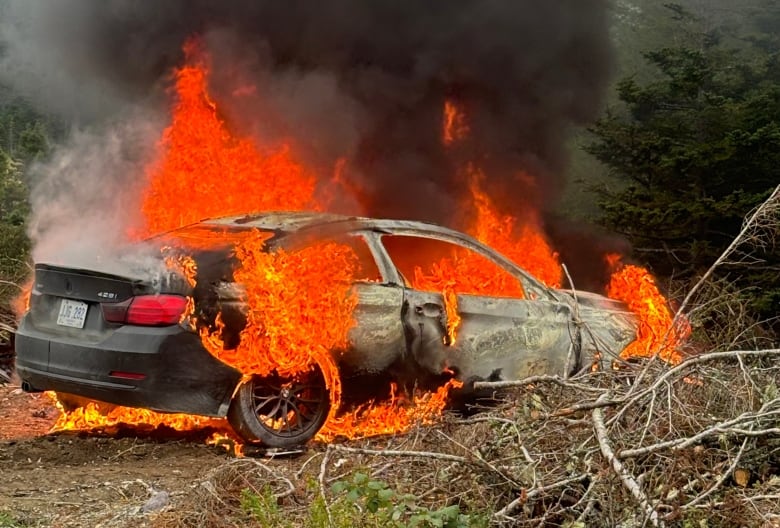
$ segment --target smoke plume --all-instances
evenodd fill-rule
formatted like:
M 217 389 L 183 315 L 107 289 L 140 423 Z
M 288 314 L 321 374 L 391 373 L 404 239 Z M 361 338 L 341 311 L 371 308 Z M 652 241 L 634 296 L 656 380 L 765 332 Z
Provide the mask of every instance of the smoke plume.
M 377 216 L 414 218 L 458 225 L 456 212 L 467 187 L 459 168 L 466 160 L 477 162 L 486 174 L 486 186 L 506 212 L 514 212 L 534 200 L 536 207 L 552 205 L 562 188 L 566 162 L 565 141 L 570 125 L 588 122 L 597 115 L 610 70 L 607 0 L 463 0 L 415 1 L 381 0 L 279 1 L 263 0 L 138 2 L 133 0 L 61 0 L 51 3 L 7 0 L 0 25 L 0 80 L 41 101 L 47 108 L 87 123 L 102 122 L 140 104 L 162 111 L 171 70 L 182 62 L 182 42 L 197 34 L 213 57 L 212 88 L 229 122 L 243 132 L 276 138 L 293 137 L 312 164 L 330 171 L 337 158 L 348 158 L 346 177 L 360 189 L 363 212 Z M 447 148 L 441 141 L 443 101 L 452 100 L 466 112 L 470 132 L 466 140 Z M 99 179 L 131 186 L 139 171 L 100 171 Z
M 126 242 L 129 226 L 140 225 L 139 206 L 143 180 L 143 163 L 151 160 L 154 153 L 147 139 L 158 133 L 163 124 L 150 113 L 137 112 L 131 115 L 126 112 L 121 123 L 105 123 L 92 130 L 74 130 L 67 141 L 44 163 L 34 163 L 27 171 L 30 179 L 32 216 L 29 221 L 28 231 L 33 245 L 33 260 L 91 269 L 100 263 L 101 259 L 111 258 L 114 250 Z

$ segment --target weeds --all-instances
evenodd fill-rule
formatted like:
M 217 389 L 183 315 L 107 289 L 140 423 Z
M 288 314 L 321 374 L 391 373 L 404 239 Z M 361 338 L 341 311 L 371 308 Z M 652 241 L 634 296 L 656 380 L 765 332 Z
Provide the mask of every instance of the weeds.
M 431 527 L 456 528 L 465 528 L 485 525 L 484 520 L 475 515 L 461 514 L 459 505 L 451 505 L 433 509 L 418 504 L 419 499 L 416 495 L 409 493 L 402 494 L 390 488 L 384 481 L 371 479 L 368 474 L 357 471 L 350 480 L 337 481 L 332 487 L 332 492 L 342 500 L 351 505 L 368 521 L 380 526 L 403 528 L 427 528 Z
M 367 526 L 401 528 L 465 528 L 487 526 L 486 517 L 461 513 L 459 505 L 451 505 L 432 509 L 419 503 L 419 497 L 410 493 L 399 493 L 382 480 L 372 479 L 367 472 L 357 471 L 351 478 L 337 481 L 332 485 L 331 491 L 337 497 L 328 505 L 320 494 L 311 504 L 306 516 L 293 522 L 288 514 L 281 509 L 278 501 L 270 487 L 266 487 L 259 494 L 247 488 L 242 489 L 240 503 L 242 511 L 249 515 L 254 523 L 263 528 L 303 526 L 310 528 L 350 528 L 354 526 Z
M 4 512 L 0 512 L 0 528 L 23 528 L 23 525 L 17 521 L 9 514 Z

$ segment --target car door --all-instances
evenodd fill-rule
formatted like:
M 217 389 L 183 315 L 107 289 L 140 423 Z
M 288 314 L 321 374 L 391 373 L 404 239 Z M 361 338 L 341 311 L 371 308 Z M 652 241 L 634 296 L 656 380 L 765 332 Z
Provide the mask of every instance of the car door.
M 405 281 L 403 321 L 409 343 L 409 354 L 419 368 L 433 374 L 452 370 L 460 380 L 479 379 L 517 379 L 536 374 L 559 374 L 576 369 L 578 364 L 578 335 L 574 329 L 571 308 L 568 304 L 560 302 L 540 284 L 527 281 L 518 273 L 513 275 L 494 255 L 477 247 L 466 247 L 441 235 L 427 236 L 408 234 L 382 235 L 381 244 Z M 444 302 L 447 297 L 457 299 L 456 304 Z
M 351 246 L 359 262 L 351 292 L 357 296 L 357 304 L 354 311 L 355 324 L 349 332 L 349 348 L 341 353 L 340 360 L 344 377 L 376 374 L 381 373 L 405 354 L 406 344 L 401 314 L 405 289 L 394 278 L 394 272 L 388 273 L 387 263 L 379 262 L 363 234 L 358 232 L 335 238 L 335 242 Z

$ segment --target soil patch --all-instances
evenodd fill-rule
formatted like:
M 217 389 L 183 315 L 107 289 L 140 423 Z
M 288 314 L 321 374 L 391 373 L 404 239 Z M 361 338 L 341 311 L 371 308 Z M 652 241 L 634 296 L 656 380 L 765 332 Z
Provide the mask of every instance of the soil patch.
M 25 394 L 17 385 L 0 386 L 0 526 L 5 516 L 21 526 L 49 526 L 56 527 L 83 526 L 150 526 L 155 512 L 143 512 L 144 506 L 151 497 L 166 493 L 167 501 L 175 502 L 177 496 L 188 493 L 205 473 L 230 459 L 224 449 L 205 445 L 202 437 L 184 438 L 158 431 L 130 437 L 129 432 L 115 431 L 111 437 L 97 433 L 46 434 L 60 413 L 45 394 Z

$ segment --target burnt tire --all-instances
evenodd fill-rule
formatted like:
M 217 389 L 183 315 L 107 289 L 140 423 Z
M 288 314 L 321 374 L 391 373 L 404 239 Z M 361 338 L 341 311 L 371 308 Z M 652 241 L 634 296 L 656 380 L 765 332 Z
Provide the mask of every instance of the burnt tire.
M 330 400 L 324 377 L 321 370 L 315 366 L 311 371 L 298 375 L 294 378 L 282 377 L 275 373 L 265 377 L 255 376 L 240 386 L 231 403 L 228 413 L 228 420 L 235 431 L 241 438 L 250 443 L 260 443 L 267 447 L 284 448 L 302 445 L 311 439 L 323 425 L 328 416 L 330 408 Z

